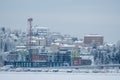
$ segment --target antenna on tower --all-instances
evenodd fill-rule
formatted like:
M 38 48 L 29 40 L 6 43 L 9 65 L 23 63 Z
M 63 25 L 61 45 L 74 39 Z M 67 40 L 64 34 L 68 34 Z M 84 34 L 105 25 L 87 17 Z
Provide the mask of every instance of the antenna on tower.
M 29 47 L 31 50 L 31 46 L 32 34 L 32 23 L 33 19 L 31 18 L 28 19 L 29 27 Z

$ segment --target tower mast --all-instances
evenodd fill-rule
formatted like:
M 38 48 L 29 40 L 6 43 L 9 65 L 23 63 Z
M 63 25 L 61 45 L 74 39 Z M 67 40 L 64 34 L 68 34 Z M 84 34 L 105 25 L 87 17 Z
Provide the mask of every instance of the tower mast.
M 31 18 L 28 19 L 29 27 L 29 49 L 31 49 L 31 45 L 32 35 L 32 23 L 33 19 Z

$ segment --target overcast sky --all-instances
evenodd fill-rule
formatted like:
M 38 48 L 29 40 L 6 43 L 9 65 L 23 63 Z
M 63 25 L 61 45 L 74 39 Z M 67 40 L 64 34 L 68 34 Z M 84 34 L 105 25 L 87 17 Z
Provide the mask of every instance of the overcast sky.
M 0 27 L 8 27 L 16 29 L 27 30 L 28 28 L 27 19 L 30 17 L 34 18 L 33 19 L 33 26 L 38 25 L 42 27 L 47 27 L 52 31 L 56 32 L 60 32 L 63 34 L 69 34 L 73 36 L 76 36 L 80 38 L 83 38 L 84 35 L 89 34 L 100 34 L 104 36 L 106 42 L 115 42 L 119 40 L 120 40 L 120 0 L 0 0 Z

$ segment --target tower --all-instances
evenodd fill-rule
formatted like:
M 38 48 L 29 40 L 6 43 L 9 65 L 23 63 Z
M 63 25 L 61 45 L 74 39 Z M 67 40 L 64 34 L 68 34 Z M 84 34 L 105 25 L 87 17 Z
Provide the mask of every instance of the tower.
M 29 47 L 31 50 L 31 46 L 32 34 L 32 23 L 33 19 L 31 18 L 28 19 L 29 27 Z

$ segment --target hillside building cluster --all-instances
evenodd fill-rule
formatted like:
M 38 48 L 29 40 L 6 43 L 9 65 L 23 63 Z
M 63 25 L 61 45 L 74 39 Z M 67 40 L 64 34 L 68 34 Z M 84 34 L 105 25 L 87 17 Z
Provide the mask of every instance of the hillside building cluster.
M 75 37 L 72 37 L 68 35 L 61 35 L 60 33 L 56 32 L 51 32 L 48 27 L 40 27 L 36 26 L 38 27 L 32 27 L 31 29 L 32 33 L 31 34 L 31 39 L 29 33 L 17 31 L 13 31 L 5 29 L 6 28 L 1 28 L 0 33 L 0 66 L 7 65 L 12 65 L 15 67 L 46 67 L 71 66 L 90 65 L 94 65 L 99 63 L 101 62 L 96 62 L 100 60 L 95 57 L 95 51 L 101 50 L 102 52 L 104 49 L 104 52 L 110 48 L 113 50 L 115 47 L 115 45 L 108 45 L 104 44 L 104 37 L 101 35 L 94 34 L 89 35 L 85 35 L 83 40 L 79 39 Z M 30 43 L 29 41 L 30 39 Z

